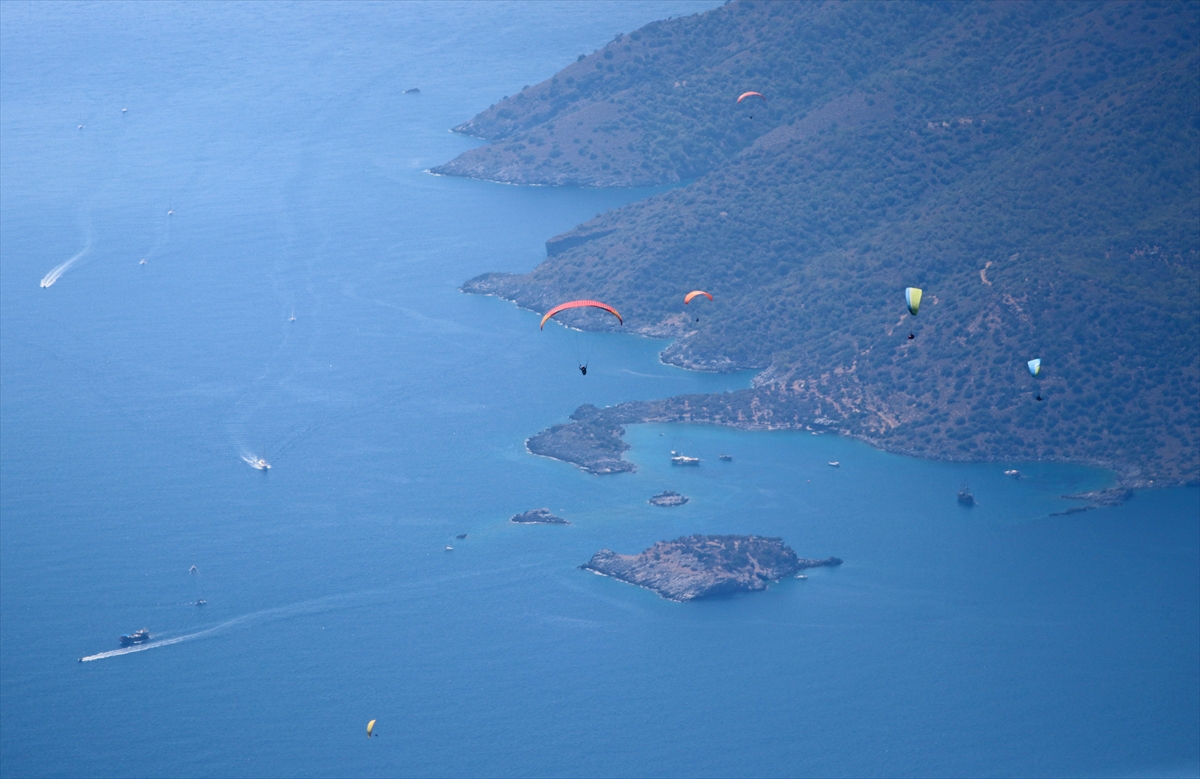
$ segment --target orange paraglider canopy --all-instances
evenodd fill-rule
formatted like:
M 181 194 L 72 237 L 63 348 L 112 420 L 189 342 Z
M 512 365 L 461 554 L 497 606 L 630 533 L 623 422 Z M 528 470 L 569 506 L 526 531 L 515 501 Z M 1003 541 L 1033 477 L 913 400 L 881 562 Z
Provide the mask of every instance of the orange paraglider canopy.
M 711 301 L 713 300 L 713 296 L 708 292 L 700 290 L 696 290 L 687 294 L 684 300 L 685 304 L 690 304 L 691 300 L 698 296 L 702 295 L 706 297 Z
M 766 100 L 765 96 L 758 92 L 754 91 L 748 91 L 739 96 L 736 103 L 741 103 L 745 99 L 752 96 L 756 96 L 762 99 L 765 104 Z
M 598 308 L 606 311 L 617 317 L 619 321 L 623 324 L 623 319 L 619 313 L 612 307 L 602 302 L 591 300 L 576 300 L 563 303 L 554 307 L 545 314 L 541 321 L 540 329 L 544 329 L 545 323 L 551 318 L 562 311 L 575 308 L 588 307 Z

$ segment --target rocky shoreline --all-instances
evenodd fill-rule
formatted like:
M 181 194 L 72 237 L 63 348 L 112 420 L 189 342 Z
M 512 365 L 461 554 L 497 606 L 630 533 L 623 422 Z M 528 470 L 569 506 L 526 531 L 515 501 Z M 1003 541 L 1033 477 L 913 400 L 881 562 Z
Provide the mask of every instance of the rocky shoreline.
M 765 590 L 769 585 L 808 568 L 840 565 L 844 561 L 835 557 L 816 560 L 801 558 L 779 538 L 729 535 L 698 535 L 657 543 L 637 555 L 623 555 L 604 548 L 580 568 L 652 590 L 665 599 L 681 602 L 727 594 Z
M 568 462 L 592 474 L 635 472 L 637 467 L 621 456 L 631 447 L 623 439 L 626 425 L 646 423 L 698 423 L 713 424 L 744 430 L 805 430 L 834 433 L 857 439 L 886 452 L 935 460 L 957 462 L 1011 462 L 1011 453 L 998 452 L 992 457 L 965 456 L 950 446 L 938 446 L 932 441 L 921 447 L 873 435 L 860 424 L 865 415 L 855 412 L 837 420 L 825 416 L 828 407 L 802 394 L 782 391 L 772 387 L 756 387 L 751 389 L 708 395 L 687 395 L 649 401 L 630 401 L 601 409 L 586 403 L 569 416 L 570 422 L 553 426 L 526 440 L 529 452 Z M 1117 505 L 1109 501 L 1136 489 L 1192 485 L 1190 479 L 1148 479 L 1140 467 L 1117 461 L 1056 457 L 1041 461 L 1078 464 L 1115 470 L 1118 487 L 1064 498 L 1090 500 L 1097 505 Z
M 1088 501 L 1085 505 L 1072 507 L 1058 512 L 1053 512 L 1049 516 L 1064 516 L 1082 513 L 1096 508 L 1121 505 L 1135 495 L 1133 489 L 1126 487 L 1115 487 L 1113 488 L 1060 496 L 1064 499 Z

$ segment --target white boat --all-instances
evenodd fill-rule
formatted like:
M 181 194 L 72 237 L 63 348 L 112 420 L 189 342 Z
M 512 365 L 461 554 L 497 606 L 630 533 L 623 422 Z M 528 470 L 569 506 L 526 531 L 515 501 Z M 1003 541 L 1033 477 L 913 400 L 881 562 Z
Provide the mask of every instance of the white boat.
M 838 461 L 830 461 L 829 460 L 828 465 L 832 467 L 840 467 L 840 462 Z
M 807 575 L 801 574 L 795 574 L 794 578 L 804 580 L 808 579 Z
M 698 466 L 701 462 L 700 458 L 687 456 L 673 453 L 671 460 L 672 464 L 675 465 Z
M 256 458 L 251 461 L 251 465 L 255 468 L 260 470 L 265 471 L 269 470 L 272 466 L 263 458 Z
M 453 551 L 453 547 L 448 545 L 446 546 L 445 547 L 445 551 L 450 552 L 448 551 Z
M 294 313 L 294 309 L 293 309 L 288 321 L 291 322 L 297 321 Z

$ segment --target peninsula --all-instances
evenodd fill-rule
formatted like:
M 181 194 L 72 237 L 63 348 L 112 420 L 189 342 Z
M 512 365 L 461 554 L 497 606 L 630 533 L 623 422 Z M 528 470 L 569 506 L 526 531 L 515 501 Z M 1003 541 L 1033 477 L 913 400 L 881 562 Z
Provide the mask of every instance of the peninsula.
M 656 22 L 624 35 L 454 129 L 487 140 L 434 172 L 522 184 L 601 186 L 679 186 L 605 213 L 547 241 L 546 261 L 530 272 L 485 274 L 463 283 L 465 292 L 498 296 L 539 312 L 572 298 L 603 299 L 623 312 L 624 331 L 671 340 L 662 360 L 699 371 L 757 370 L 751 388 L 735 392 L 623 404 L 607 409 L 579 408 L 570 422 L 531 437 L 528 449 L 603 474 L 625 472 L 623 425 L 646 421 L 694 421 L 757 429 L 819 429 L 856 437 L 888 451 L 947 460 L 1073 462 L 1113 468 L 1125 488 L 1200 483 L 1200 214 L 1200 16 L 1186 3 L 1125 2 L 789 3 L 738 0 L 701 14 Z M 715 296 L 698 321 L 681 313 L 684 293 L 703 288 Z M 908 285 L 926 290 L 919 316 L 909 316 L 902 296 Z M 1041 358 L 1042 372 L 1031 378 L 1025 363 Z M 736 102 L 749 89 L 767 99 Z
M 599 551 L 580 568 L 656 591 L 663 598 L 680 602 L 733 593 L 764 590 L 769 585 L 807 568 L 840 565 L 844 561 L 835 557 L 818 560 L 801 558 L 779 538 L 731 535 L 694 535 L 657 543 L 637 555 L 622 555 L 607 549 Z

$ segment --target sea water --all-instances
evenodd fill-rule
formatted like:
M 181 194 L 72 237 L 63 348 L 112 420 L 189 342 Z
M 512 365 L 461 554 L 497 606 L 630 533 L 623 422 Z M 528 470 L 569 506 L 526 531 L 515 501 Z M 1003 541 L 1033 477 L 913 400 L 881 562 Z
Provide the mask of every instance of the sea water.
M 582 405 L 748 387 L 751 376 L 689 373 L 659 363 L 663 341 L 537 328 L 537 314 L 456 288 L 486 270 L 527 271 L 544 258 L 544 239 L 651 191 L 520 188 L 424 173 L 478 143 L 445 130 L 646 21 L 713 7 L 714 3 L 5 4 L 0 9 L 0 768 L 4 776 L 396 776 L 1195 775 L 1200 768 L 1200 500 L 1195 488 L 1142 492 L 1124 506 L 1065 516 L 1063 494 L 1111 485 L 1113 474 L 1083 467 L 1027 463 L 949 464 L 898 457 L 834 435 L 643 424 L 626 432 L 637 473 L 599 477 L 525 451 L 524 440 Z M 840 556 L 846 563 L 748 595 L 681 604 L 577 568 L 601 547 L 632 554 L 654 542 L 696 532 L 780 535 L 804 557 Z M 157 638 L 143 650 L 76 662 L 117 648 L 117 636 L 144 626 Z M 570 526 L 513 526 L 509 515 L 545 505 Z M 645 500 L 665 488 L 690 496 L 687 506 L 658 509 Z M 699 469 L 670 466 L 671 449 L 704 459 Z M 954 500 L 965 479 L 980 503 L 968 510 Z M 589 374 L 575 370 L 580 338 L 587 338 Z

